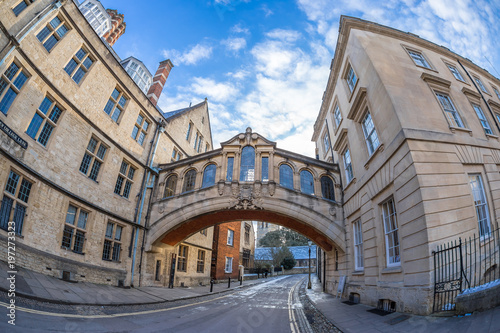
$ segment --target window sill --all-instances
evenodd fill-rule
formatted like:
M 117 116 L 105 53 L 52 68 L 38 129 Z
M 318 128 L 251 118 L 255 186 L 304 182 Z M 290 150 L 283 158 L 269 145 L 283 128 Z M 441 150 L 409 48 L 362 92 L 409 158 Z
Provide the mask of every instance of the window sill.
M 402 269 L 400 265 L 399 266 L 395 266 L 389 267 L 386 268 L 381 271 L 382 274 L 388 274 L 401 273 L 402 271 Z
M 117 263 L 121 263 L 121 261 L 117 261 L 110 259 L 101 259 L 104 261 Z
M 492 134 L 485 133 L 487 138 L 490 139 L 488 138 L 492 138 L 498 140 L 499 138 L 499 136 Z
M 344 191 L 348 189 L 351 185 L 352 184 L 356 183 L 356 178 L 354 177 L 349 183 L 348 182 L 344 188 Z
M 367 171 L 369 168 L 369 163 L 371 162 L 375 155 L 377 155 L 379 151 L 381 152 L 385 149 L 384 144 L 379 144 L 379 145 L 375 150 L 370 156 L 366 162 L 365 161 L 364 167 Z
M 356 270 L 352 272 L 353 277 L 354 276 L 357 276 L 364 275 L 364 270 Z
M 471 137 L 472 135 L 472 130 L 468 128 L 457 127 L 453 126 L 450 125 L 449 127 L 452 133 L 456 133 L 454 132 L 457 131 L 468 132 Z
M 436 73 L 440 73 L 437 70 L 431 67 L 427 67 L 417 64 L 414 62 L 415 66 L 423 69 L 431 71 Z

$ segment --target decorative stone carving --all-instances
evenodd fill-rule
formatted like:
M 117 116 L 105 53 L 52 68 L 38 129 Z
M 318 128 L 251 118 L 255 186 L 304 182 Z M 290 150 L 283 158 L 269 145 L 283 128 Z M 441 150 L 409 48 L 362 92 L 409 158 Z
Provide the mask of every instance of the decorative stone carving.
M 218 183 L 218 192 L 221 197 L 224 193 L 225 182 L 222 180 L 221 179 Z
M 337 214 L 337 211 L 335 207 L 330 207 L 329 211 L 330 215 L 332 215 L 333 218 L 336 218 Z
M 163 202 L 159 204 L 158 207 L 158 212 L 161 214 L 163 214 L 165 211 L 167 207 L 167 204 L 164 202 Z
M 276 183 L 272 181 L 271 180 L 268 184 L 269 194 L 271 196 L 273 196 L 275 192 L 276 187 Z
M 228 209 L 245 210 L 249 209 L 251 210 L 262 209 L 261 188 L 260 183 L 258 186 L 250 185 L 241 185 L 241 186 L 237 183 L 233 183 L 231 186 L 232 195 Z

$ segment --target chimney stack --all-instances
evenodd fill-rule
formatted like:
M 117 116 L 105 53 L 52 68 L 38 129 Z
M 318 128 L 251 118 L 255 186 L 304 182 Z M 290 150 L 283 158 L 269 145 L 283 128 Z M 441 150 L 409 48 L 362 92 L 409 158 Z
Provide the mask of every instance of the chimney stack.
M 147 96 L 156 107 L 157 104 L 165 83 L 171 70 L 174 66 L 170 60 L 170 58 L 161 62 L 160 63 L 158 68 L 153 78 L 153 82 L 150 88 L 149 88 Z

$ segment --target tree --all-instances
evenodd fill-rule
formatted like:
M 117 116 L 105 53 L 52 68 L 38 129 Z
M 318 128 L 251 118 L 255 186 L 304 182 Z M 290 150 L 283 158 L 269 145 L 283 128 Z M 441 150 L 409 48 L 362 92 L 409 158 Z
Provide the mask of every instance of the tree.
M 294 231 L 289 229 L 285 228 L 269 232 L 263 237 L 259 240 L 259 246 L 264 247 L 270 247 L 293 246 L 308 246 L 308 239 L 304 236 Z

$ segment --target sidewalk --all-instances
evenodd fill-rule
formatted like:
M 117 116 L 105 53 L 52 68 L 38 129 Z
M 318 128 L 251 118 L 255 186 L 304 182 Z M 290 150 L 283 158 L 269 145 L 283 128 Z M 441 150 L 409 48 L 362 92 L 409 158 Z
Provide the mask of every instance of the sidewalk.
M 356 332 L 356 333 L 375 332 L 449 332 L 457 333 L 466 332 L 500 332 L 500 306 L 487 311 L 475 313 L 469 316 L 461 317 L 451 317 L 419 316 L 397 312 L 382 316 L 366 311 L 374 308 L 363 304 L 349 305 L 345 304 L 340 300 L 329 294 L 323 293 L 321 289 L 322 287 L 317 278 L 314 275 L 312 289 L 306 289 L 307 295 L 311 301 L 316 307 L 328 320 L 345 333 Z
M 198 297 L 210 294 L 214 294 L 247 286 L 263 283 L 273 278 L 243 281 L 243 285 L 241 287 L 238 280 L 231 281 L 231 289 L 226 288 L 228 283 L 214 284 L 213 292 L 210 293 L 210 285 L 185 288 L 181 287 L 176 287 L 172 289 L 164 287 L 143 287 L 126 289 L 107 285 L 102 285 L 84 282 L 72 283 L 38 273 L 19 267 L 16 276 L 16 295 L 23 297 L 54 303 L 62 304 L 81 305 L 126 305 L 151 304 Z M 8 291 L 9 287 L 9 282 L 7 278 L 8 265 L 4 262 L 0 261 L 0 291 Z

